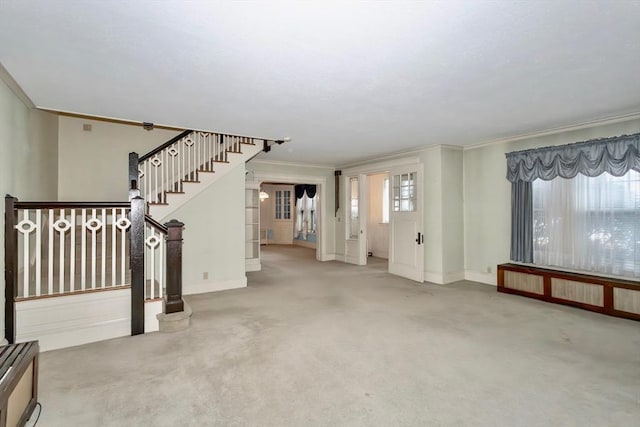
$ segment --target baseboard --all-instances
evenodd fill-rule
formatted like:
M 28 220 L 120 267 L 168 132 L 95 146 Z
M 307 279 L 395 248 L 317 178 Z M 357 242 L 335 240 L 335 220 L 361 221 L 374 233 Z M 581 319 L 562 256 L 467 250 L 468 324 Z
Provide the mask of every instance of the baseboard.
M 16 342 L 39 340 L 41 351 L 46 351 L 131 335 L 131 295 L 130 288 L 110 291 L 24 301 L 16 303 L 16 323 L 18 327 L 16 334 Z
M 447 284 L 465 280 L 465 272 L 463 271 L 458 271 L 460 272 L 455 272 L 445 273 L 443 276 L 443 284 Z
M 318 260 L 322 262 L 329 261 L 333 261 L 337 260 L 337 255 L 333 253 L 331 254 L 325 254 L 323 257 L 321 254 L 321 259 Z
M 190 295 L 197 294 L 220 291 L 234 289 L 243 288 L 247 286 L 247 280 L 245 276 L 241 279 L 236 279 L 195 284 L 193 284 L 184 286 L 183 291 L 183 295 Z
M 346 255 L 344 254 L 334 254 L 335 260 L 338 261 L 342 262 L 346 262 Z
M 467 280 L 497 286 L 497 278 L 496 274 L 492 273 L 486 273 L 473 271 L 469 270 L 465 270 L 464 275 L 464 279 Z

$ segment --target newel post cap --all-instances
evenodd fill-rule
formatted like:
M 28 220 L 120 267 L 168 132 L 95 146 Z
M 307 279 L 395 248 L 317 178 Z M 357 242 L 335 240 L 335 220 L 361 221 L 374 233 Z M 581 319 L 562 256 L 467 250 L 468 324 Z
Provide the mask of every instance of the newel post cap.
M 184 223 L 181 222 L 175 219 L 173 219 L 163 225 L 168 228 L 173 228 L 180 227 L 180 228 L 184 227 Z

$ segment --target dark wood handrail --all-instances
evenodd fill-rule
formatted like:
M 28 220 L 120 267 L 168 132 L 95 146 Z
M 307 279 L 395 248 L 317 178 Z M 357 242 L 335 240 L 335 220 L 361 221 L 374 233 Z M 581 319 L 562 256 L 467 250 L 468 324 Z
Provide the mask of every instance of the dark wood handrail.
M 168 230 L 165 226 L 160 223 L 148 214 L 145 214 L 145 222 L 146 222 L 161 232 L 165 234 L 167 234 Z
M 14 205 L 14 209 L 42 209 L 73 208 L 130 208 L 130 202 L 82 202 L 60 201 L 28 201 L 30 202 L 17 201 Z
M 193 130 L 186 130 L 181 133 L 144 155 L 139 157 L 139 163 L 149 158 L 163 150 L 179 140 L 187 136 L 193 132 Z

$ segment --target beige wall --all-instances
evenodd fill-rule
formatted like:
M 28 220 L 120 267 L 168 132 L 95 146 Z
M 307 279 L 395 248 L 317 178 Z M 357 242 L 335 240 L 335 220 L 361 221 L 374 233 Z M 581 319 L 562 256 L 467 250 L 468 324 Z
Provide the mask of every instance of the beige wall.
M 31 109 L 20 100 L 4 81 L 0 78 L 0 193 L 4 195 L 9 194 L 22 200 L 43 201 L 56 200 L 58 168 L 57 160 L 58 144 L 58 125 L 57 116 L 47 112 Z M 0 271 L 4 271 L 4 230 L 0 234 Z M 4 335 L 4 303 L 2 303 L 0 310 L 0 336 Z M 4 301 L 4 280 L 2 280 L 0 299 Z
M 505 153 L 513 151 L 539 147 L 566 144 L 597 138 L 640 132 L 640 119 L 610 124 L 502 143 L 497 143 L 464 151 L 464 195 L 465 271 L 468 279 L 496 284 L 496 264 L 509 262 L 510 240 L 510 185 L 506 178 L 506 164 Z
M 367 240 L 368 246 L 367 250 L 373 253 L 373 256 L 388 259 L 389 237 L 389 227 L 388 223 L 382 223 L 382 213 L 383 187 L 384 179 L 389 176 L 386 174 L 376 174 L 367 176 L 368 192 L 367 202 L 368 204 L 367 227 Z
M 61 116 L 59 120 L 59 146 L 58 159 L 59 163 L 58 192 L 60 200 L 73 201 L 121 201 L 128 199 L 128 153 L 133 152 L 143 155 L 175 136 L 180 132 L 157 129 L 147 131 L 137 126 Z M 84 123 L 92 125 L 92 131 L 83 131 Z
M 462 149 L 450 147 L 443 147 L 441 152 L 442 158 L 442 231 L 443 238 L 442 242 L 443 264 L 442 269 L 443 281 L 447 282 L 461 280 L 464 276 L 464 214 L 463 191 L 463 153 Z

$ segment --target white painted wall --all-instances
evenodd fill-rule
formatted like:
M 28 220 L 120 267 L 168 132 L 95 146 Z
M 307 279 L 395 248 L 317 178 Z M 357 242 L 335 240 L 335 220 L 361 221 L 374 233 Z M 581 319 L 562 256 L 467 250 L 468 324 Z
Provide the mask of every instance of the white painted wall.
M 510 242 L 510 184 L 506 178 L 506 164 L 505 153 L 518 150 L 547 146 L 567 144 L 592 139 L 640 132 L 640 119 L 604 125 L 514 141 L 493 144 L 464 151 L 464 194 L 465 276 L 469 279 L 496 285 L 496 264 L 509 262 Z
M 59 163 L 58 192 L 60 200 L 71 201 L 122 201 L 128 199 L 128 153 L 133 152 L 143 155 L 175 136 L 180 132 L 158 129 L 147 131 L 139 126 L 112 123 L 101 121 L 59 116 L 59 144 L 58 159 Z M 85 123 L 92 126 L 92 132 L 82 130 Z
M 58 145 L 58 123 L 57 116 L 47 112 L 31 109 L 12 91 L 2 78 L 3 74 L 0 73 L 0 193 L 4 195 L 9 194 L 22 200 L 57 200 L 57 189 L 58 167 L 57 161 Z M 4 336 L 4 280 L 1 280 L 0 291 L 0 336 Z M 4 271 L 4 230 L 0 234 L 0 271 Z
M 383 181 L 389 176 L 386 174 L 376 174 L 367 176 L 368 191 L 367 239 L 368 251 L 373 252 L 373 256 L 388 259 L 389 237 L 389 223 L 382 223 Z
M 184 243 L 183 250 L 183 294 L 200 293 L 246 286 L 245 267 L 245 211 L 245 176 L 243 166 L 238 166 L 172 213 L 169 218 L 163 218 L 162 223 L 174 218 L 186 223 L 183 234 Z
M 448 283 L 464 279 L 464 214 L 463 191 L 463 153 L 462 149 L 444 146 L 441 151 L 442 159 L 442 258 L 443 265 L 442 270 L 443 277 L 441 282 Z

